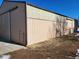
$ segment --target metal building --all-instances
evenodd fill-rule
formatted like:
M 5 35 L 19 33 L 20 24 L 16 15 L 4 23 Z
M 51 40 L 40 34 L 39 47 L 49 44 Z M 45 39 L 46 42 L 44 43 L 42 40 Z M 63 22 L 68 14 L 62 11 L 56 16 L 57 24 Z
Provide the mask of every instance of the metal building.
M 74 32 L 74 19 L 71 18 L 64 15 L 60 14 L 50 11 L 40 8 L 30 4 L 28 4 L 24 2 L 18 2 L 14 1 L 16 2 L 10 1 L 5 1 L 1 7 L 0 10 L 0 36 L 5 37 L 7 40 L 12 41 L 19 44 L 24 45 L 28 45 L 44 41 L 50 39 L 58 37 L 65 35 L 67 35 Z

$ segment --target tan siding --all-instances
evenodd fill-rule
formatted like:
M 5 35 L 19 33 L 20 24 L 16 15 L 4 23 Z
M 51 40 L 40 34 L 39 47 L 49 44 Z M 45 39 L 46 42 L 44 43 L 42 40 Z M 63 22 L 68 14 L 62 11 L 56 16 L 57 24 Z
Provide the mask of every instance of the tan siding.
M 27 5 L 27 17 L 37 18 L 47 20 L 56 21 L 56 17 L 57 15 L 53 13 L 48 12 L 37 8 L 35 8 L 31 6 Z
M 29 5 L 25 5 L 27 6 L 27 35 L 28 39 L 26 40 L 28 40 L 28 44 L 32 44 L 47 40 L 52 38 L 59 37 L 64 35 L 68 35 L 69 33 L 73 33 L 73 29 L 71 29 L 72 22 L 70 21 L 73 20 L 69 18 L 70 20 L 65 19 L 68 17 L 66 17 L 52 13 L 46 11 L 33 7 Z M 64 25 L 65 22 L 69 23 L 65 26 L 68 26 L 66 27 L 70 29 L 68 29 L 64 28 L 65 23 Z
M 27 34 L 28 41 L 28 45 L 31 44 L 32 44 L 44 41 L 55 37 L 55 22 L 45 21 L 37 20 L 28 18 L 27 23 L 27 32 L 28 36 Z

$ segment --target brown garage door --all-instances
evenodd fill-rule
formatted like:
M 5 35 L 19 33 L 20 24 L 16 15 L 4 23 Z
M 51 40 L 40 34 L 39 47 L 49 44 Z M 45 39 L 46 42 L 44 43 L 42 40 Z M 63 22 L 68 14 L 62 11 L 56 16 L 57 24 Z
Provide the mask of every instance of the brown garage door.
M 11 15 L 10 19 L 11 17 L 11 41 L 18 43 L 22 45 L 26 45 L 25 32 L 25 4 L 20 4 L 17 9 L 14 10 L 10 12 L 10 17 Z
M 9 12 L 7 12 L 7 13 L 0 15 L 0 36 L 4 38 L 6 39 L 0 39 L 3 41 L 10 41 L 10 21 Z

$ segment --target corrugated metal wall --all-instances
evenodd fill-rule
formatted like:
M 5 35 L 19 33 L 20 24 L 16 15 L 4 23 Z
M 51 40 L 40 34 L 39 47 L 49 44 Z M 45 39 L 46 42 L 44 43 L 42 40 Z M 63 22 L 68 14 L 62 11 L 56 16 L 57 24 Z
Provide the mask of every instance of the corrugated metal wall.
M 4 37 L 4 38 L 12 41 L 16 43 L 18 43 L 24 45 L 26 44 L 25 33 L 25 4 L 24 3 L 10 2 L 5 2 L 0 9 L 0 36 Z
M 56 30 L 55 32 L 56 28 L 56 17 L 58 17 L 54 14 L 41 10 L 37 8 L 35 8 L 31 6 L 27 5 L 27 35 L 28 33 L 27 38 L 28 38 L 27 41 L 28 39 L 28 44 L 31 44 L 39 42 L 44 41 L 48 39 L 55 38 L 56 36 Z
M 35 7 L 29 5 L 25 5 L 27 6 L 27 35 L 28 33 L 27 38 L 28 38 L 27 41 L 28 39 L 28 44 L 31 44 L 43 41 L 53 38 L 58 37 L 65 35 L 68 35 L 69 33 L 73 33 L 73 27 L 71 30 L 72 23 L 67 22 L 67 19 L 68 18 L 60 15 L 57 15 L 57 14 L 45 11 Z M 66 26 L 70 29 L 66 29 L 65 27 Z M 68 25 L 65 25 L 65 21 L 67 24 Z M 68 21 L 72 22 L 73 21 L 69 20 Z M 68 27 L 69 26 L 71 27 Z M 70 31 L 72 32 L 69 32 Z
M 17 6 L 19 7 L 15 10 L 11 11 L 10 15 L 11 13 L 11 35 L 12 41 L 16 42 L 17 43 L 24 44 L 25 45 L 26 44 L 25 40 L 26 42 L 25 37 L 25 4 L 20 3 L 19 5 L 18 2 L 16 6 Z
M 7 13 L 0 16 L 0 36 L 4 36 L 5 38 L 10 40 L 10 22 L 9 13 Z

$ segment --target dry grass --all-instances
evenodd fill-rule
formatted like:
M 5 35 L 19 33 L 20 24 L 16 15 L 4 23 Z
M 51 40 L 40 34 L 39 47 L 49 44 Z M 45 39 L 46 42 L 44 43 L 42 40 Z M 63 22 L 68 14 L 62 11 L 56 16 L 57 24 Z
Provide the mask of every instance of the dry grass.
M 77 50 L 79 47 L 79 42 L 75 40 L 70 40 L 73 38 L 69 37 L 70 38 L 66 37 L 61 37 L 63 38 L 59 38 L 53 39 L 43 42 L 29 46 L 28 49 L 24 50 L 26 49 L 24 49 L 17 51 L 9 53 L 11 55 L 11 59 L 49 59 L 47 58 L 52 59 L 74 59 L 71 57 L 74 57 L 76 52 L 76 48 Z M 67 38 L 67 39 L 66 40 L 66 38 Z M 68 39 L 69 39 L 69 40 L 68 41 Z

